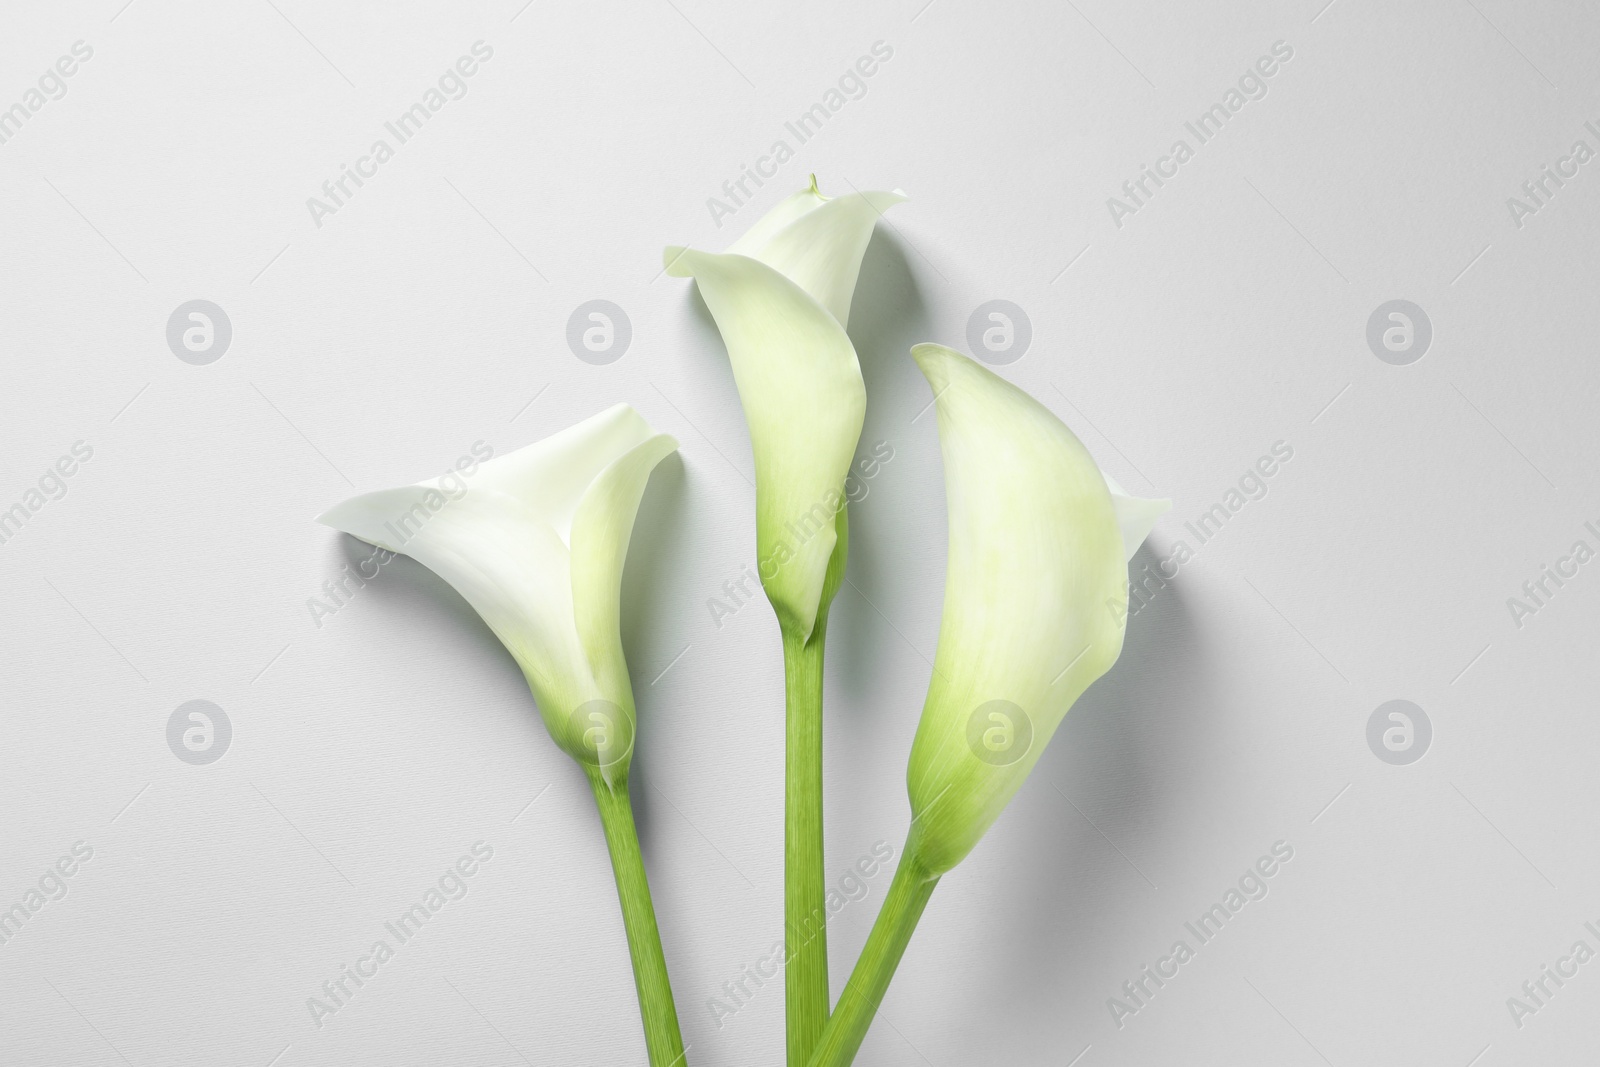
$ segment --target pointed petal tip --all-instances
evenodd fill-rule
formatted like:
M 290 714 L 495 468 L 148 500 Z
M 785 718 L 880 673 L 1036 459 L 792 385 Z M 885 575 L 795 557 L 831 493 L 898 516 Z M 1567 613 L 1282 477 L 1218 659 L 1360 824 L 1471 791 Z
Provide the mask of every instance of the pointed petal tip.
M 909 199 L 908 195 L 898 187 L 887 191 L 871 191 L 859 192 L 860 196 L 871 197 L 894 198 L 894 203 L 903 202 Z M 810 173 L 809 178 L 809 186 L 801 191 L 801 195 L 810 194 L 824 201 L 834 199 L 821 191 L 819 181 L 815 173 Z
M 376 513 L 373 497 L 380 494 L 362 494 L 337 503 L 317 516 L 315 521 L 329 528 L 367 543 L 384 547 L 381 543 L 381 532 L 377 529 L 379 522 L 373 517 Z
M 691 250 L 682 246 L 665 246 L 663 253 L 663 269 L 667 275 L 675 277 L 685 277 L 692 276 L 692 269 L 686 258 Z
M 642 422 L 646 421 L 633 405 L 625 401 L 620 401 L 597 413 L 596 418 L 630 418 Z
M 924 342 L 913 345 L 910 350 L 913 357 L 922 366 L 926 366 L 928 362 L 935 361 L 953 356 L 957 356 L 961 354 L 947 346 L 932 342 Z
M 680 446 L 678 441 L 673 435 L 662 433 L 656 433 L 640 447 L 650 447 L 654 453 L 654 460 L 652 465 L 657 464 L 670 455 L 678 451 Z
M 631 404 L 626 402 L 620 402 L 605 410 L 603 414 L 627 421 L 634 425 L 639 436 L 645 441 L 666 441 L 669 445 L 667 452 L 676 451 L 680 445 L 677 439 L 671 435 L 656 430 L 649 420 Z
M 588 424 L 607 424 L 620 427 L 626 427 L 627 434 L 632 440 L 632 444 L 636 445 L 659 434 L 638 409 L 628 402 L 619 402 L 598 412 L 593 416 L 576 425 L 580 426 Z
M 935 343 L 920 343 L 912 347 L 911 354 L 936 394 L 941 393 L 949 384 L 952 373 L 967 357 L 955 350 L 944 345 Z
M 1108 488 L 1111 488 L 1113 505 L 1124 544 L 1124 557 L 1130 564 L 1150 534 L 1159 518 L 1172 508 L 1172 500 L 1165 498 L 1160 499 L 1132 497 L 1115 487 L 1115 483 L 1107 476 Z
M 352 503 L 356 498 L 350 498 L 333 505 L 316 516 L 314 521 L 325 526 L 341 532 L 346 532 L 347 521 Z

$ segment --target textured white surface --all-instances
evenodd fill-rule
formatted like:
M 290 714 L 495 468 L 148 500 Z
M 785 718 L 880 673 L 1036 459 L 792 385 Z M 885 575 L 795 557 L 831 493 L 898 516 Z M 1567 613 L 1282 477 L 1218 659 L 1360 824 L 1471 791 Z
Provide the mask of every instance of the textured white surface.
M 1195 556 L 1133 621 L 1124 660 L 1074 710 L 1010 812 L 937 893 L 859 1060 L 871 1065 L 1576 1065 L 1600 1036 L 1600 962 L 1588 962 L 1518 1027 L 1506 1002 L 1600 923 L 1596 564 L 1586 565 L 1518 628 L 1505 601 L 1600 524 L 1594 344 L 1600 161 L 1588 163 L 1518 228 L 1505 201 L 1600 126 L 1600 12 L 1591 5 L 1475 0 L 1024 4 L 748 5 L 721 0 L 419 4 L 105 2 L 9 6 L 0 40 L 0 108 L 15 102 L 80 39 L 94 54 L 0 149 L 6 387 L 0 402 L 0 509 L 12 506 L 79 440 L 94 454 L 0 551 L 5 628 L 0 908 L 18 901 L 80 840 L 94 853 L 0 950 L 4 1064 L 643 1064 L 624 945 L 598 825 L 578 771 L 549 743 L 511 660 L 445 585 L 403 559 L 316 626 L 306 604 L 361 549 L 311 521 L 336 499 L 441 472 L 481 440 L 501 453 L 623 399 L 684 445 L 653 479 L 628 569 L 626 641 L 642 716 L 635 775 L 641 830 L 692 1064 L 778 1064 L 783 996 L 773 983 L 719 1025 L 707 1003 L 781 935 L 781 668 L 775 623 L 761 600 L 714 624 L 707 602 L 752 561 L 749 445 L 720 341 L 689 286 L 658 274 L 662 245 L 719 247 L 814 170 L 827 190 L 903 187 L 910 196 L 870 247 L 851 325 L 870 390 L 864 446 L 894 449 L 852 515 L 851 581 L 834 606 L 827 685 L 828 861 L 835 880 L 880 838 L 898 850 L 905 828 L 904 766 L 936 636 L 945 549 L 940 469 L 929 395 L 906 350 L 922 339 L 961 345 L 976 306 L 1005 298 L 1031 318 L 1032 347 L 1002 372 L 1059 411 L 1129 491 L 1175 498 L 1136 569 L 1189 544 Z M 320 1029 L 305 1004 L 479 840 L 494 857 Z M 1294 859 L 1120 1029 L 1106 1005 L 1279 840 Z M 338 212 L 315 225 L 305 204 L 480 39 L 494 55 Z M 1106 205 L 1279 40 L 1294 58 L 1119 229 Z M 1396 297 L 1426 309 L 1435 337 L 1420 362 L 1392 367 L 1367 348 L 1368 315 Z M 1367 747 L 1368 716 L 1391 698 L 1422 706 L 1435 732 L 1422 761 L 1391 767 Z M 221 360 L 190 366 L 166 347 L 167 317 L 192 298 L 225 308 L 234 336 Z M 580 362 L 565 343 L 568 315 L 597 297 L 626 309 L 633 341 L 616 363 Z M 215 701 L 234 726 L 224 758 L 193 767 L 167 747 L 167 719 L 190 699 Z M 803 146 L 785 128 L 879 40 L 894 56 Z M 1185 530 L 1280 440 L 1294 457 L 1204 546 Z M 719 230 L 704 202 L 782 137 L 796 156 Z M 888 875 L 831 924 L 836 991 L 864 938 Z

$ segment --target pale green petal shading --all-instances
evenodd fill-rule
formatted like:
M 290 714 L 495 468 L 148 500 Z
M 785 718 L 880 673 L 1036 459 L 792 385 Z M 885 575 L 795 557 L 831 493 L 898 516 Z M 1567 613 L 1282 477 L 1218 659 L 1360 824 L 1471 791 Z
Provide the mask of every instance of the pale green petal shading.
M 478 470 L 351 498 L 318 517 L 322 523 L 383 548 L 411 556 L 452 585 L 480 615 L 521 666 L 552 737 L 578 759 L 584 755 L 573 734 L 572 714 L 589 700 L 605 700 L 623 710 L 630 740 L 634 708 L 618 623 L 621 573 L 639 501 L 651 470 L 677 443 L 657 433 L 628 405 L 618 405 L 545 440 L 483 463 Z
M 804 639 L 811 634 L 830 588 L 826 574 L 838 543 L 836 515 L 845 507 L 844 484 L 865 417 L 865 389 L 855 351 L 844 329 L 863 256 L 880 213 L 904 199 L 903 194 L 874 192 L 824 198 L 813 185 L 780 203 L 723 254 L 671 247 L 663 253 L 667 274 L 695 278 L 727 348 L 753 444 L 757 498 L 757 570 L 785 630 Z
M 623 455 L 602 472 L 584 496 L 572 526 L 571 577 L 576 628 L 581 643 L 601 690 L 615 691 L 627 688 L 628 677 L 621 653 L 621 582 L 636 515 L 649 477 L 661 460 L 676 450 L 677 442 L 668 435 L 655 435 Z
M 1122 644 L 1127 595 L 1127 547 L 1107 480 L 1074 434 L 1043 405 L 966 356 L 942 346 L 923 343 L 911 350 L 934 390 L 946 485 L 949 541 L 944 607 L 932 679 L 910 759 L 907 778 L 914 818 L 911 848 L 933 877 L 951 868 L 968 853 L 1021 786 L 1072 703 L 1117 660 Z M 979 758 L 973 740 L 989 723 L 998 708 L 1017 737 L 1032 733 L 1027 746 L 991 759 Z

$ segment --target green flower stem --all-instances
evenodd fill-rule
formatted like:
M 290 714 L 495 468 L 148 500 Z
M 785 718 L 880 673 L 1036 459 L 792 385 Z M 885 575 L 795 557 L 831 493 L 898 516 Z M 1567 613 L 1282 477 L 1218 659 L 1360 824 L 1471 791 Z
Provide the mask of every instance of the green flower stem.
M 683 1067 L 685 1052 L 637 835 L 626 777 L 613 787 L 605 782 L 598 767 L 584 767 L 596 800 L 612 864 L 631 958 L 650 1067 Z
M 826 613 L 818 617 L 809 642 L 784 633 L 786 708 L 785 849 L 785 970 L 787 1067 L 805 1067 L 828 1019 L 830 1001 L 827 957 L 824 856 L 822 829 L 822 686 Z
M 903 854 L 865 946 L 809 1063 L 809 1067 L 847 1067 L 852 1063 L 878 1009 L 917 924 L 939 879 L 926 873 L 909 848 Z

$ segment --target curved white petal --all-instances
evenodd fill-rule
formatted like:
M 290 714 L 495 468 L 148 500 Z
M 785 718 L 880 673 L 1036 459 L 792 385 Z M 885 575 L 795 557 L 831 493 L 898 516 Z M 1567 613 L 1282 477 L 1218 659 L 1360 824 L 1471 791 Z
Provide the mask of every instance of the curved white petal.
M 1126 615 L 1127 575 L 1124 535 L 1106 478 L 1073 433 L 1042 404 L 972 360 L 945 346 L 922 344 L 912 350 L 935 394 L 947 496 L 949 543 L 944 607 L 933 674 L 908 767 L 908 786 L 916 819 L 913 842 L 930 873 L 943 873 L 967 854 L 1019 788 L 1072 703 L 1120 655 Z
M 472 479 L 472 485 L 494 489 L 525 502 L 566 540 L 581 498 L 603 469 L 619 456 L 657 435 L 644 418 L 628 404 L 617 404 L 585 420 L 530 445 L 483 463 Z
M 844 506 L 843 487 L 865 417 L 865 389 L 852 345 L 832 316 L 795 284 L 764 264 L 743 256 L 691 252 L 683 252 L 679 264 L 693 273 L 724 337 L 751 437 L 756 476 L 758 573 L 784 627 L 808 638 L 819 612 L 827 567 L 836 544 L 835 513 Z
M 889 208 L 908 199 L 899 189 L 892 192 L 870 191 L 828 199 L 818 191 L 814 178 L 811 187 L 786 199 L 730 247 L 727 253 L 745 255 L 767 264 L 790 279 L 823 305 L 841 325 L 846 327 L 860 265 L 878 218 Z
M 485 621 L 522 667 L 551 735 L 575 758 L 594 760 L 594 746 L 586 750 L 574 714 L 593 700 L 619 711 L 618 733 L 632 742 L 634 705 L 618 625 L 621 572 L 637 508 L 651 469 L 677 446 L 670 436 L 656 434 L 630 406 L 618 405 L 547 439 L 486 463 L 466 477 L 446 476 L 407 487 L 364 494 L 341 503 L 318 518 L 323 523 L 385 549 L 411 556 L 451 584 Z M 605 763 L 626 769 L 626 751 Z
M 553 528 L 523 501 L 484 486 L 474 486 L 452 499 L 427 483 L 376 492 L 347 500 L 318 518 L 322 523 L 387 549 L 411 556 L 451 584 L 467 600 L 513 654 L 540 696 L 554 693 L 557 678 L 584 678 L 589 672 L 572 622 L 573 610 L 567 546 Z
M 838 544 L 839 512 L 845 507 L 844 484 L 865 417 L 865 390 L 855 352 L 844 329 L 861 260 L 879 213 L 904 197 L 897 193 L 864 193 L 828 200 L 813 187 L 782 202 L 724 254 L 669 247 L 663 256 L 669 275 L 694 277 L 724 339 L 751 435 L 756 470 L 758 573 L 785 629 L 808 639 L 823 604 L 829 563 Z
M 611 691 L 627 687 L 629 683 L 621 651 L 620 596 L 622 576 L 638 508 L 650 475 L 661 460 L 676 450 L 677 442 L 668 435 L 654 435 L 630 450 L 601 472 L 582 499 L 572 527 L 570 563 L 575 626 L 587 659 L 602 690 Z

